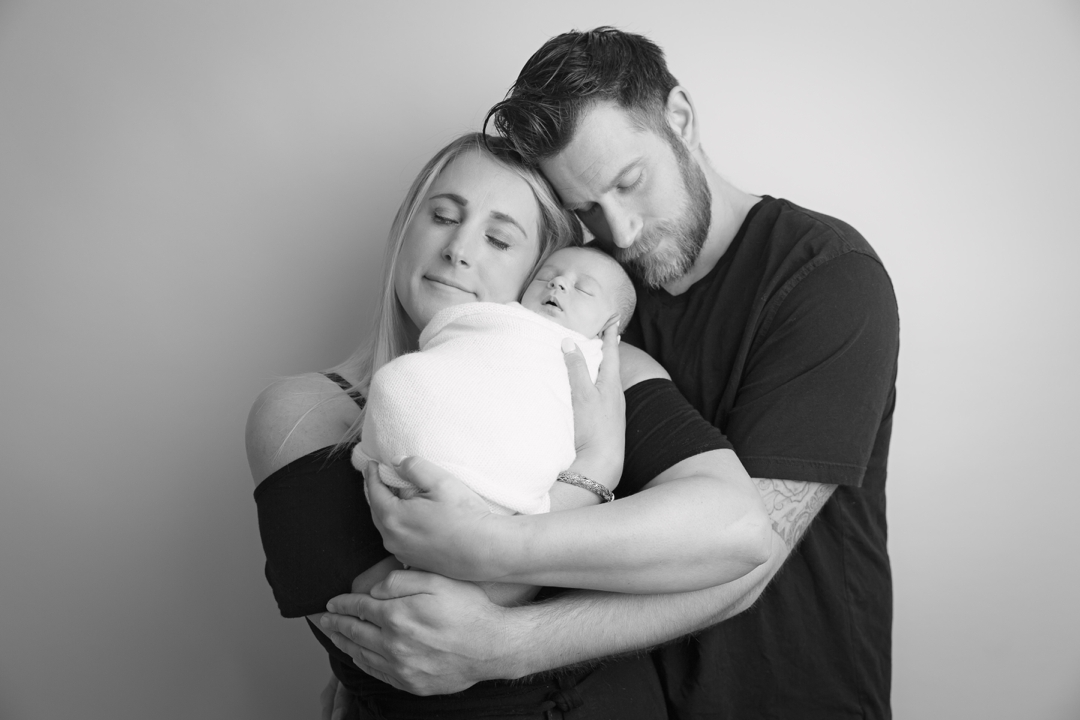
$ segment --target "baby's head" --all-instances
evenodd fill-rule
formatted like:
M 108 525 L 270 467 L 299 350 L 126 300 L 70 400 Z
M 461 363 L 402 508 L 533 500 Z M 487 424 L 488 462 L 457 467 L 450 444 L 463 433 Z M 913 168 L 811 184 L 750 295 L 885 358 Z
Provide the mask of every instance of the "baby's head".
M 597 337 L 613 319 L 617 320 L 620 328 L 624 328 L 632 315 L 636 304 L 636 295 L 631 281 L 617 261 L 599 249 L 588 247 L 570 247 L 555 251 L 542 265 L 524 292 L 521 302 L 525 308 L 543 315 L 566 327 L 590 338 Z

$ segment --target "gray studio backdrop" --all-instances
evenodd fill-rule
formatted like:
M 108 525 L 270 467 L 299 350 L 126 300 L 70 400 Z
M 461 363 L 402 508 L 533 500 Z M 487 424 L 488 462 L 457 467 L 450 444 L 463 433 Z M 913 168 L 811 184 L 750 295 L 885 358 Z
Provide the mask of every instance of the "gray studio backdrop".
M 0 530 L 0 718 L 315 718 L 327 660 L 301 622 L 280 619 L 265 581 L 241 433 L 251 400 L 272 377 L 333 365 L 359 342 L 368 326 L 386 231 L 408 182 L 434 150 L 460 131 L 474 129 L 539 43 L 561 31 L 610 23 L 650 35 L 668 50 L 671 67 L 696 100 L 706 148 L 719 171 L 745 190 L 784 197 L 851 222 L 873 242 L 895 280 L 903 322 L 899 395 L 889 481 L 890 544 L 896 579 L 894 704 L 897 718 L 1074 718 L 1080 715 L 1080 593 L 1076 581 L 1078 389 L 1077 198 L 1080 157 L 1080 10 L 1075 2 L 711 2 L 553 1 L 528 11 L 502 3 L 383 3 L 226 0 L 178 2 L 0 2 Z

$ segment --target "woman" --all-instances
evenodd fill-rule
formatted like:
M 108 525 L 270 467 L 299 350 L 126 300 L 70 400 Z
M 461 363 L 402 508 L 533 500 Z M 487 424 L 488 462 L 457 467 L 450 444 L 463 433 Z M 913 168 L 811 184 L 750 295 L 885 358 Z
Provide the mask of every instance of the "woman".
M 436 312 L 450 305 L 479 300 L 505 302 L 515 301 L 539 262 L 554 249 L 581 240 L 575 219 L 563 211 L 541 175 L 525 167 L 498 139 L 472 134 L 451 142 L 424 167 L 401 205 L 390 233 L 385 280 L 372 341 L 331 373 L 305 375 L 278 382 L 259 395 L 248 422 L 248 445 L 270 584 L 284 616 L 317 618 L 330 598 L 350 590 L 363 592 L 394 567 L 368 511 L 359 474 L 351 468 L 347 451 L 362 427 L 362 397 L 373 372 L 391 359 L 416 348 L 419 332 Z M 626 347 L 616 353 L 614 332 L 608 332 L 600 381 L 627 388 L 626 407 L 633 418 L 650 418 L 650 406 L 679 416 L 679 423 L 657 422 L 646 440 L 626 448 L 628 456 L 639 458 L 620 483 L 636 490 L 659 477 L 668 486 L 686 490 L 635 527 L 606 526 L 600 534 L 607 550 L 598 557 L 569 560 L 565 575 L 548 567 L 532 581 L 639 593 L 707 587 L 744 574 L 764 560 L 767 522 L 760 499 L 746 477 L 744 503 L 718 510 L 701 501 L 710 484 L 721 481 L 702 469 L 701 457 L 731 445 L 684 404 L 672 411 L 671 388 L 663 369 L 642 352 Z M 330 654 L 335 675 L 361 700 L 352 707 L 370 717 L 479 717 L 562 717 L 554 713 L 573 710 L 569 718 L 663 717 L 665 707 L 655 673 L 646 658 L 511 683 L 486 682 L 450 696 L 413 697 L 363 673 L 312 624 L 315 634 Z M 578 455 L 570 469 L 613 488 L 621 480 L 624 437 L 620 395 L 616 391 L 612 422 L 579 421 Z M 553 510 L 597 503 L 595 494 L 558 482 L 552 492 Z M 678 519 L 679 538 L 659 529 Z M 717 531 L 716 526 L 739 527 L 738 532 Z

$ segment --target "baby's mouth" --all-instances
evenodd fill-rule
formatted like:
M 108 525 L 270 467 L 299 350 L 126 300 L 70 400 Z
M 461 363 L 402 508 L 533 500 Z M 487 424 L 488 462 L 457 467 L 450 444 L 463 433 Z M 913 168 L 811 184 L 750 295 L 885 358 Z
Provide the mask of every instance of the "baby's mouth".
M 542 304 L 542 306 L 551 306 L 556 308 L 562 310 L 561 306 L 556 299 L 552 296 L 545 300 Z

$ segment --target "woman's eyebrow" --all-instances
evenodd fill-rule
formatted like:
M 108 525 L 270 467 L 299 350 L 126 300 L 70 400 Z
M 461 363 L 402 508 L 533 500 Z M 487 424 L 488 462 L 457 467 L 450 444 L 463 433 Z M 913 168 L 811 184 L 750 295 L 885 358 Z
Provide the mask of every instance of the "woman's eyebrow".
M 517 228 L 526 238 L 528 235 L 522 226 L 510 215 L 500 211 L 494 210 L 489 215 L 494 219 L 511 224 Z M 448 192 L 431 196 L 431 199 L 438 199 L 443 198 L 448 199 L 462 207 L 467 207 L 469 203 L 467 199 L 457 194 Z
M 465 208 L 468 204 L 468 201 L 463 197 L 454 193 L 440 193 L 431 197 L 431 199 L 438 199 L 443 198 L 448 199 L 457 204 Z
M 511 224 L 517 228 L 523 236 L 528 236 L 523 227 L 511 216 L 500 211 L 492 211 L 490 214 L 492 218 L 504 222 Z

